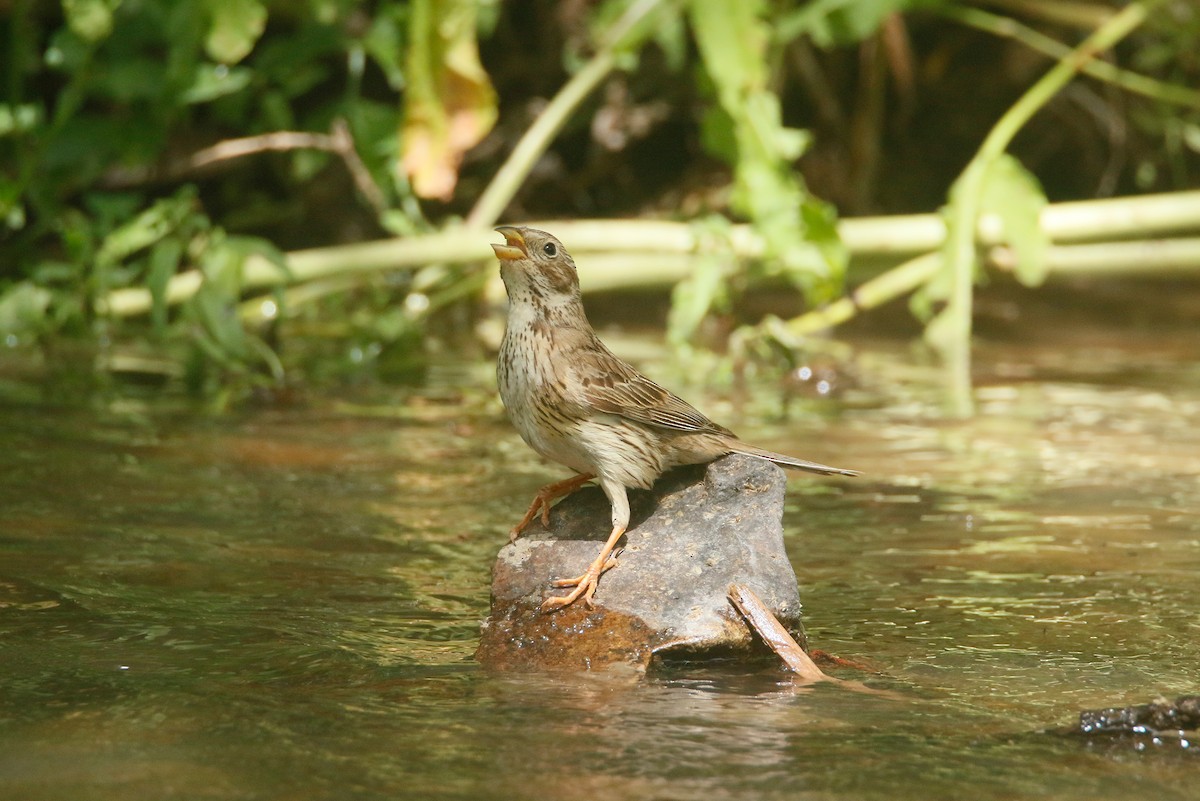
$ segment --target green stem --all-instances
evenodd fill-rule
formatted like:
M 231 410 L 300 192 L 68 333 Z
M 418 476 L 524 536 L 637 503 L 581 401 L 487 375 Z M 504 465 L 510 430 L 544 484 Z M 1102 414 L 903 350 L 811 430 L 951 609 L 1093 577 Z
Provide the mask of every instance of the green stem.
M 981 9 L 956 6 L 945 6 L 938 11 L 941 15 L 965 25 L 1001 37 L 1014 39 L 1034 50 L 1055 59 L 1065 58 L 1071 51 L 1069 47 L 1050 37 L 1011 18 L 999 16 Z M 1200 92 L 1184 87 L 1163 82 L 1134 72 L 1117 67 L 1106 61 L 1092 60 L 1083 65 L 1082 72 L 1097 79 L 1111 83 L 1129 91 L 1162 102 L 1200 109 Z
M 788 321 L 785 326 L 790 335 L 797 337 L 809 335 L 845 322 L 854 317 L 857 313 L 875 308 L 897 297 L 910 293 L 932 278 L 940 268 L 942 260 L 941 254 L 934 252 L 914 258 L 860 285 L 845 297 L 818 309 Z
M 970 350 L 974 273 L 978 262 L 976 254 L 977 229 L 987 171 L 1004 153 L 1015 136 L 1041 108 L 1053 98 L 1096 55 L 1111 48 L 1140 25 L 1150 10 L 1164 0 L 1146 0 L 1131 4 L 1110 18 L 1082 43 L 1066 55 L 1026 92 L 997 122 L 952 189 L 944 268 L 950 272 L 951 280 L 947 307 L 927 326 L 926 336 L 942 354 L 948 370 L 950 410 L 955 416 L 966 417 L 973 412 L 970 372 Z
M 1099 54 L 1110 49 L 1144 22 L 1150 10 L 1165 0 L 1145 0 L 1132 3 L 1111 18 L 1083 42 L 1068 53 L 1014 104 L 990 131 L 976 158 L 994 159 L 1003 153 L 1013 138 L 1033 116 L 1082 69 Z
M 1049 3 L 1044 0 L 991 0 L 991 4 L 1016 14 L 1034 18 L 1053 25 L 1073 27 L 1086 30 L 1090 30 L 1100 27 L 1110 19 L 1114 11 L 1110 4 L 1099 2 L 1071 2 L 1071 0 L 1057 0 Z
M 535 164 L 566 123 L 572 113 L 615 67 L 620 53 L 639 44 L 652 29 L 640 24 L 666 0 L 639 0 L 630 7 L 609 33 L 608 40 L 583 68 L 564 85 L 525 133 L 478 200 L 466 218 L 467 228 L 487 228 L 495 223 L 513 198 Z
M 1046 259 L 1050 277 L 1065 277 L 1083 275 L 1102 277 L 1135 275 L 1141 277 L 1176 275 L 1182 273 L 1196 273 L 1200 268 L 1200 237 L 1171 239 L 1149 239 L 1064 246 L 1052 246 L 1047 250 Z M 1000 269 L 1011 270 L 1014 266 L 1010 253 L 998 249 L 991 254 L 991 261 Z
M 982 205 L 983 181 L 993 158 L 983 157 L 982 153 L 969 163 L 954 185 L 947 224 L 947 239 L 944 249 L 945 267 L 952 275 L 951 289 L 946 307 L 926 326 L 925 339 L 941 353 L 947 368 L 949 406 L 953 415 L 962 418 L 971 416 L 973 408 L 970 373 L 970 348 L 972 333 L 974 272 L 976 267 L 976 229 Z

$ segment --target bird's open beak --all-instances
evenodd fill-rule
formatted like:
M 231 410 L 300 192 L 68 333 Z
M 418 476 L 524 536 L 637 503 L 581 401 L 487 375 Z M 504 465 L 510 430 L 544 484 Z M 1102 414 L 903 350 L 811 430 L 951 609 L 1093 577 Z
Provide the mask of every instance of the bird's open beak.
M 499 260 L 504 261 L 511 261 L 528 258 L 528 251 L 523 237 L 518 229 L 510 226 L 502 226 L 494 229 L 505 237 L 506 241 L 505 245 L 493 244 L 492 246 Z

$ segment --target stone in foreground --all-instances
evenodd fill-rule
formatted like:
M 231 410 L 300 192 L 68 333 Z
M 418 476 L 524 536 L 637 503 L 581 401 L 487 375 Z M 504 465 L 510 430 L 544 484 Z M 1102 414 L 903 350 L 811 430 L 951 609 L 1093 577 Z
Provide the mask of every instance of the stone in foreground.
M 780 467 L 752 457 L 732 455 L 708 465 L 677 469 L 663 476 L 652 491 L 631 494 L 632 523 L 616 566 L 601 578 L 592 610 L 581 602 L 548 614 L 539 609 L 556 579 L 578 575 L 594 559 L 610 529 L 610 506 L 600 489 L 590 486 L 561 501 L 552 511 L 549 531 L 535 521 L 519 540 L 501 549 L 493 570 L 491 614 L 484 624 L 477 660 L 495 669 L 587 669 L 622 663 L 643 668 L 663 659 L 698 659 L 767 653 L 726 598 L 731 583 L 751 587 L 789 630 L 804 644 L 797 580 L 784 549 L 781 523 L 786 479 Z
M 1181 696 L 1173 702 L 1162 698 L 1147 704 L 1081 711 L 1077 725 L 1049 730 L 1054 734 L 1083 739 L 1090 746 L 1116 750 L 1130 749 L 1136 751 L 1144 751 L 1152 748 L 1189 750 L 1194 753 L 1200 738 L 1200 695 Z

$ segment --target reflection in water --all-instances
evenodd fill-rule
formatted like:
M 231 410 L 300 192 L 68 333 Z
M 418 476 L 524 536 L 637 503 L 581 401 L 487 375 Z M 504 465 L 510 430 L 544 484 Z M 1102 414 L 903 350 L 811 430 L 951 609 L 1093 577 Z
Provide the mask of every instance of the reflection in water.
M 13 798 L 701 798 L 1184 797 L 1195 764 L 1174 753 L 1129 760 L 1035 734 L 1085 708 L 1198 691 L 1200 526 L 1200 375 L 1167 358 L 1140 362 L 1136 382 L 1122 385 L 1120 365 L 1041 363 L 1037 350 L 992 351 L 995 380 L 981 387 L 979 420 L 946 423 L 924 383 L 880 380 L 864 356 L 862 385 L 845 389 L 831 426 L 792 400 L 792 421 L 761 428 L 769 402 L 757 394 L 741 419 L 718 399 L 705 405 L 749 438 L 864 470 L 858 481 L 793 480 L 785 524 L 815 646 L 879 667 L 880 676 L 843 674 L 897 692 L 897 699 L 820 686 L 798 690 L 773 670 L 680 666 L 660 675 L 490 675 L 470 662 L 487 600 L 488 566 L 528 491 L 555 474 L 524 449 L 490 401 L 473 405 L 437 386 L 435 403 L 408 403 L 392 418 L 333 405 L 210 421 L 125 399 L 101 408 L 51 407 L 18 395 L 0 401 L 0 721 L 0 795 Z

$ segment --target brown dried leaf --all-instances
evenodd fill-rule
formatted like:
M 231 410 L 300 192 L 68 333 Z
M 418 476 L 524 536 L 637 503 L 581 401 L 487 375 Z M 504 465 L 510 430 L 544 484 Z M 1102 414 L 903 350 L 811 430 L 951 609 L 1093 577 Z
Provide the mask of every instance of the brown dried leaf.
M 463 155 L 490 131 L 497 117 L 496 94 L 479 60 L 476 36 L 476 3 L 472 0 L 418 0 L 413 3 L 407 66 L 409 83 L 405 96 L 405 115 L 401 143 L 401 166 L 418 196 L 446 200 L 452 197 Z

